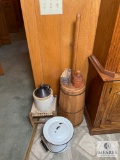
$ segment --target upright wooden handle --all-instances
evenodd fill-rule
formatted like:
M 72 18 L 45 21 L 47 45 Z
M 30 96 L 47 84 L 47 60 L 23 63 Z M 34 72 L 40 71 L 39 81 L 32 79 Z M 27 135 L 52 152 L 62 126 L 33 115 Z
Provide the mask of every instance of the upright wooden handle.
M 76 65 L 77 57 L 78 45 L 79 35 L 80 21 L 80 14 L 77 14 L 76 19 L 75 33 L 74 45 L 74 49 L 73 62 L 72 70 L 75 71 L 76 71 Z

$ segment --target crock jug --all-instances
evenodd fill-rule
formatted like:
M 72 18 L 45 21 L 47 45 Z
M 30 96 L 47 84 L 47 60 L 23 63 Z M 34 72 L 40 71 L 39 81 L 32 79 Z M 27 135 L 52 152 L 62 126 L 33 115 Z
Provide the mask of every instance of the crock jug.
M 36 108 L 41 112 L 48 112 L 52 110 L 53 95 L 53 91 L 52 90 L 48 84 L 41 84 L 39 88 L 36 88 L 33 92 L 34 103 Z

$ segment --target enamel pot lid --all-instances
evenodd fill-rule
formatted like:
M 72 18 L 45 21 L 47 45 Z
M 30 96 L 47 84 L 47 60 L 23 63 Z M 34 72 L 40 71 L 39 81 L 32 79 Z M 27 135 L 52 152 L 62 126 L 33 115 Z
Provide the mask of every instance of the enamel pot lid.
M 51 143 L 55 145 L 61 145 L 66 143 L 72 138 L 74 131 L 74 129 L 72 123 L 67 119 L 63 117 L 57 116 L 58 117 L 54 117 L 48 120 L 45 124 L 43 129 L 43 133 L 46 140 Z

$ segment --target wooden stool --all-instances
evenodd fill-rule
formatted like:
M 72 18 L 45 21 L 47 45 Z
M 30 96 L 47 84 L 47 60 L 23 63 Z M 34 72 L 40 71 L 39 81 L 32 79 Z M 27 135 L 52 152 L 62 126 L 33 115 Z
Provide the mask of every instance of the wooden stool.
M 31 112 L 29 114 L 29 118 L 31 123 L 34 128 L 35 126 L 35 124 L 43 124 L 47 121 L 43 121 L 39 120 L 42 118 L 51 117 L 57 116 L 57 96 L 55 96 L 52 104 L 52 108 L 49 112 L 43 113 L 45 112 L 41 112 L 37 110 L 34 104 L 34 101 L 31 109 Z M 35 120 L 36 117 L 38 120 Z

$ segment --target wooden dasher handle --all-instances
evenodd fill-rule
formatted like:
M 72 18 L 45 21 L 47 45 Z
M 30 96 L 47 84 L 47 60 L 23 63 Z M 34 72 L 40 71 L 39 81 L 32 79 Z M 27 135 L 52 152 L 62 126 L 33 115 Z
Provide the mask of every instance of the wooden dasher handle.
M 73 62 L 72 70 L 75 71 L 76 71 L 76 65 L 77 57 L 78 45 L 79 35 L 80 21 L 80 14 L 77 14 L 76 19 L 75 33 L 74 45 L 74 49 Z

